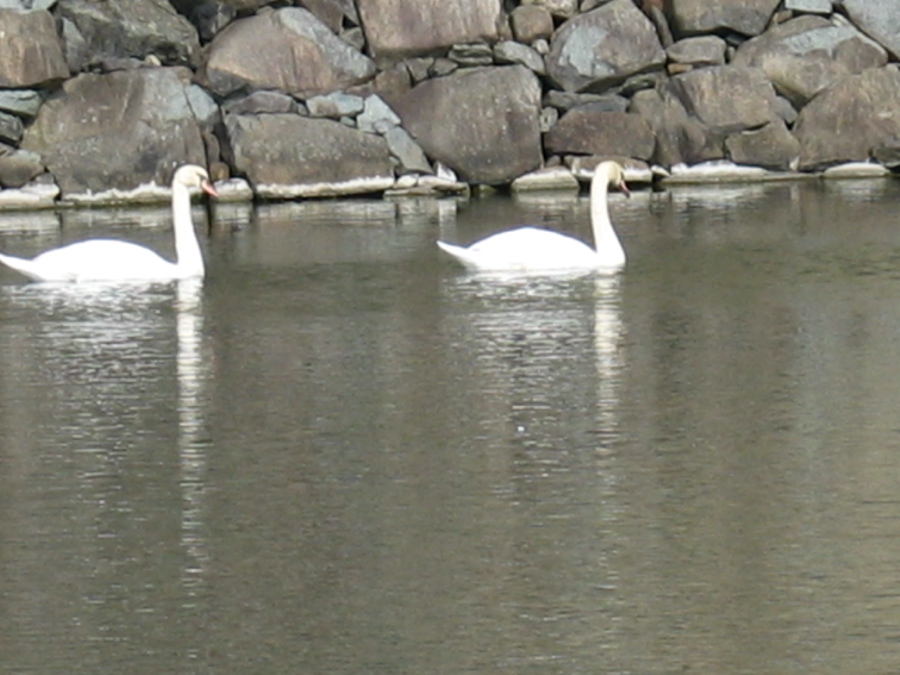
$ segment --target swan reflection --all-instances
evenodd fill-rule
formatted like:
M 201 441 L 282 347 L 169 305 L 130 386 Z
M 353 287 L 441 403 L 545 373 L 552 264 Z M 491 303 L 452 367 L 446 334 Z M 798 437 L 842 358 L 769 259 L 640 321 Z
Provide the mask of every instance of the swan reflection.
M 205 393 L 209 375 L 209 356 L 204 345 L 201 280 L 162 284 L 32 284 L 0 286 L 0 304 L 8 322 L 0 354 L 8 381 L 21 387 L 13 408 L 4 410 L 9 445 L 24 457 L 39 457 L 53 472 L 42 477 L 70 495 L 71 523 L 79 523 L 87 548 L 93 548 L 98 568 L 111 575 L 91 592 L 98 598 L 112 597 L 129 582 L 120 578 L 128 573 L 177 575 L 184 591 L 193 598 L 207 566 L 208 554 L 204 534 L 204 490 L 207 477 L 207 413 Z M 179 540 L 185 555 L 177 572 L 137 563 L 134 551 L 149 551 L 157 530 L 176 514 L 179 522 Z M 178 481 L 166 470 L 173 465 L 166 448 L 178 451 Z M 35 427 L 34 420 L 50 420 L 54 423 Z M 119 560 L 114 567 L 102 561 Z

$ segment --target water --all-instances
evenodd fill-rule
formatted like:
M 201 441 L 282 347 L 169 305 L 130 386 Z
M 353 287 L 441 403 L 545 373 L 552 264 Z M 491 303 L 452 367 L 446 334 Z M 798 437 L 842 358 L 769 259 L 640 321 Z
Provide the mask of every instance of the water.
M 612 212 L 631 260 L 625 273 L 613 278 L 483 279 L 461 272 L 432 243 L 438 235 L 463 242 L 525 220 L 587 236 L 587 200 L 568 197 L 415 202 L 331 201 L 250 207 L 219 205 L 207 247 L 207 283 L 132 288 L 27 286 L 6 270 L 0 279 L 0 672 L 21 673 L 686 673 L 894 673 L 900 663 L 900 411 L 900 243 L 894 182 L 847 182 L 683 189 L 613 198 Z M 0 246 L 23 255 L 86 236 L 120 234 L 172 253 L 165 209 L 0 215 Z

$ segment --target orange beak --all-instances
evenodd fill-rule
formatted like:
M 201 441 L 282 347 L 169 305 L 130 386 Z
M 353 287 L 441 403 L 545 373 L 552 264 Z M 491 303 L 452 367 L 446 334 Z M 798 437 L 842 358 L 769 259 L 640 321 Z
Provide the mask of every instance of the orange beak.
M 201 189 L 208 194 L 214 197 L 219 197 L 218 193 L 212 183 L 208 180 L 203 180 L 201 183 Z
M 631 193 L 625 182 L 621 181 L 617 186 L 620 191 L 628 198 L 631 198 Z

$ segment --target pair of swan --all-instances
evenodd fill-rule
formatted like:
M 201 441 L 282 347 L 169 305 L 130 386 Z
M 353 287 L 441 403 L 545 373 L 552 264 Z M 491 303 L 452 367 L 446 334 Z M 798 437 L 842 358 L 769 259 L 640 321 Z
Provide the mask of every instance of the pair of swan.
M 485 272 L 501 272 L 524 273 L 587 271 L 595 270 L 614 271 L 624 267 L 626 260 L 625 253 L 610 220 L 607 202 L 608 187 L 612 185 L 623 192 L 626 196 L 630 195 L 621 165 L 611 160 L 597 165 L 592 178 L 590 190 L 590 213 L 594 243 L 594 248 L 570 236 L 538 228 L 527 226 L 495 234 L 474 243 L 467 248 L 438 241 L 438 246 L 470 270 Z
M 175 172 L 172 182 L 172 211 L 177 262 L 172 263 L 148 248 L 125 241 L 110 239 L 90 239 L 47 251 L 32 259 L 26 259 L 0 254 L 0 262 L 34 281 L 45 282 L 118 281 L 165 281 L 196 278 L 203 278 L 205 271 L 204 262 L 191 217 L 190 188 L 200 188 L 209 195 L 218 196 L 205 169 L 195 165 L 183 165 Z
M 177 262 L 169 262 L 150 249 L 130 242 L 108 239 L 94 239 L 75 243 L 45 252 L 31 260 L 0 254 L 0 262 L 35 281 L 73 282 L 86 281 L 161 281 L 204 277 L 204 263 L 191 218 L 189 188 L 198 187 L 212 196 L 218 196 L 205 169 L 195 165 L 185 165 L 176 170 L 172 183 L 172 209 Z M 609 218 L 607 199 L 608 186 L 612 185 L 629 195 L 622 168 L 618 163 L 609 161 L 599 164 L 591 181 L 590 210 L 595 248 L 569 236 L 528 226 L 492 235 L 466 248 L 438 241 L 438 246 L 468 268 L 480 271 L 533 272 L 604 270 L 614 271 L 624 266 L 626 260 L 624 251 Z

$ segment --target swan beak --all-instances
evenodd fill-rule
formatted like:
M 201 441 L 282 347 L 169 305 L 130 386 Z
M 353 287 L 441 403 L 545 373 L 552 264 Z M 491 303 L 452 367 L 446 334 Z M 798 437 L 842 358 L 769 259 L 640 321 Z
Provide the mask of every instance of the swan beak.
M 617 188 L 628 198 L 631 198 L 631 193 L 625 182 L 623 180 L 617 184 Z
M 218 197 L 219 195 L 212 183 L 208 180 L 203 180 L 201 183 L 201 189 L 208 194 L 214 197 Z

